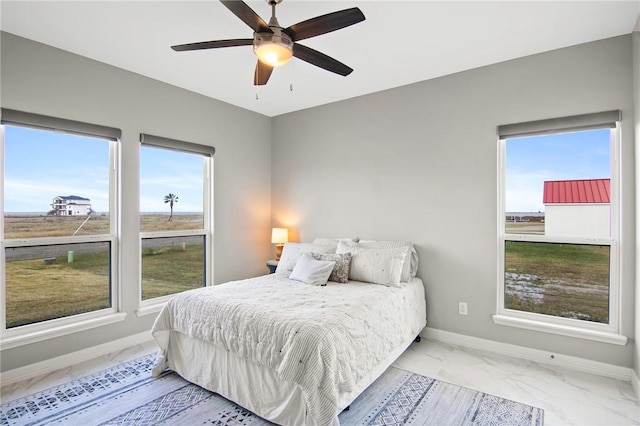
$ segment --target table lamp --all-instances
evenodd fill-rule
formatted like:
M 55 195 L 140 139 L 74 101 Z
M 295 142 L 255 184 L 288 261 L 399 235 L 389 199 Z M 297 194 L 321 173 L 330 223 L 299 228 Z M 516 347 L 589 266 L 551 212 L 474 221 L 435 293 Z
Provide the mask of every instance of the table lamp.
M 279 260 L 282 254 L 283 246 L 288 240 L 288 229 L 284 228 L 272 228 L 271 243 L 276 245 L 276 260 Z

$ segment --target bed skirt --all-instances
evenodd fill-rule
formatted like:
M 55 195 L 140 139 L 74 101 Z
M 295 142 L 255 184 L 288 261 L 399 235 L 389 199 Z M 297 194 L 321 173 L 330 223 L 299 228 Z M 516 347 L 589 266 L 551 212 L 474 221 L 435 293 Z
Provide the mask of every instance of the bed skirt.
M 267 420 L 285 426 L 313 425 L 320 426 L 339 426 L 338 414 L 347 407 L 397 359 L 414 340 L 415 336 L 400 345 L 385 359 L 360 380 L 351 392 L 341 393 L 338 400 L 338 409 L 330 425 L 319 425 L 309 416 L 302 390 L 297 384 L 282 380 L 271 369 L 263 367 L 252 361 L 240 357 L 209 342 L 189 337 L 179 332 L 171 331 L 165 363 L 160 363 L 154 370 L 166 367 L 176 372 L 185 379 L 211 391 L 215 392 Z

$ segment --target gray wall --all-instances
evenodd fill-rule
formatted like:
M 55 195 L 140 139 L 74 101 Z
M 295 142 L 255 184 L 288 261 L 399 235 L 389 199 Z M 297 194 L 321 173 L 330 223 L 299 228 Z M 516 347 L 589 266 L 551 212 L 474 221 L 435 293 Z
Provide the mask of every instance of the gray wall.
M 124 322 L 39 343 L 2 351 L 0 369 L 5 371 L 149 330 L 156 315 L 138 317 L 135 312 L 139 298 L 138 181 L 138 136 L 140 132 L 215 146 L 214 173 L 215 206 L 214 253 L 214 279 L 216 283 L 267 273 L 264 261 L 271 257 L 270 230 L 271 216 L 270 193 L 271 122 L 269 118 L 132 73 L 2 32 L 1 45 L 1 79 L 2 107 L 122 128 L 122 289 L 123 311 L 128 314 Z
M 627 337 L 634 338 L 635 282 L 635 213 L 631 36 L 623 36 L 527 57 L 274 118 L 272 124 L 272 190 L 273 224 L 294 227 L 301 241 L 309 241 L 318 236 L 413 240 L 421 257 L 419 276 L 425 282 L 428 299 L 428 326 L 437 329 L 631 367 L 635 343 L 619 346 L 496 325 L 492 322 L 497 296 L 497 125 L 614 109 L 622 109 L 622 203 L 623 264 L 622 275 L 622 331 Z M 469 316 L 458 316 L 458 301 L 468 301 Z
M 640 338 L 640 331 L 634 328 L 634 304 L 640 309 L 640 297 L 635 297 L 635 210 L 633 130 L 633 80 L 638 88 L 638 72 L 632 77 L 632 37 L 625 36 L 528 57 L 283 116 L 272 119 L 56 49 L 2 33 L 0 102 L 5 107 L 117 127 L 123 129 L 123 237 L 123 309 L 128 315 L 125 322 L 1 352 L 0 370 L 4 371 L 148 330 L 155 315 L 137 317 L 138 283 L 138 133 L 143 132 L 215 146 L 215 283 L 264 273 L 264 260 L 271 257 L 270 224 L 291 226 L 294 237 L 307 242 L 317 236 L 357 236 L 380 239 L 413 239 L 421 255 L 420 275 L 428 289 L 429 327 L 632 367 L 635 343 L 622 347 L 494 325 L 490 318 L 495 310 L 497 269 L 496 224 L 496 125 L 618 108 L 623 110 L 623 232 L 625 236 L 622 278 L 624 335 Z M 469 302 L 469 316 L 457 316 L 457 301 Z M 640 121 L 636 107 L 636 128 Z
M 633 62 L 633 96 L 635 124 L 635 148 L 636 164 L 640 164 L 640 16 L 632 34 Z M 640 222 L 640 172 L 636 171 L 636 264 L 636 302 L 635 341 L 640 342 L 640 257 L 640 227 L 637 226 Z M 636 344 L 634 360 L 634 368 L 636 376 L 640 379 L 640 348 Z

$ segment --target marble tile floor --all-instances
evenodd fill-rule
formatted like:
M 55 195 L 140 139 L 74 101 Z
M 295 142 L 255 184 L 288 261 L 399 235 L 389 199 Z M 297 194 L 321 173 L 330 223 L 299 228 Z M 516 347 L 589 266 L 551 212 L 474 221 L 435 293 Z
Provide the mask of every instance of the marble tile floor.
M 640 425 L 640 406 L 630 383 L 563 368 L 542 365 L 538 363 L 442 343 L 424 338 L 420 343 L 415 343 L 393 364 L 398 367 L 444 381 L 539 407 L 545 410 L 545 425 Z M 74 379 L 156 351 L 155 343 L 147 343 L 25 381 L 4 386 L 0 389 L 0 400 L 8 401 L 58 385 Z
M 640 425 L 640 407 L 631 383 L 564 368 L 546 365 L 534 362 L 458 346 L 450 345 L 436 341 L 423 339 L 421 343 L 415 343 L 395 362 L 394 366 L 443 381 L 538 407 L 545 409 L 544 420 L 546 426 L 567 425 Z
M 149 342 L 106 355 L 62 369 L 38 376 L 32 378 L 27 380 L 6 385 L 0 383 L 0 402 L 10 401 L 41 391 L 57 386 L 89 374 L 113 367 L 121 363 L 135 359 L 158 351 L 158 347 L 154 341 Z

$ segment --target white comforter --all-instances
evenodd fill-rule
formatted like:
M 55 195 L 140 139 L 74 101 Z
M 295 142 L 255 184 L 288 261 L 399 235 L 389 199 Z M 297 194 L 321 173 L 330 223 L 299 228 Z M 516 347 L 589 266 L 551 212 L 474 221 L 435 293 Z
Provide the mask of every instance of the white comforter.
M 356 282 L 341 284 L 329 282 L 328 286 L 312 286 L 291 280 L 280 274 L 274 274 L 185 292 L 177 295 L 162 309 L 151 331 L 164 352 L 168 348 L 170 330 L 212 343 L 274 371 L 284 380 L 295 383 L 301 388 L 311 416 L 320 424 L 330 424 L 337 414 L 339 393 L 349 392 L 360 379 L 401 343 L 416 335 L 425 325 L 424 292 L 422 282 L 407 284 L 408 288 L 400 289 Z M 162 371 L 166 366 L 163 358 L 154 371 Z

